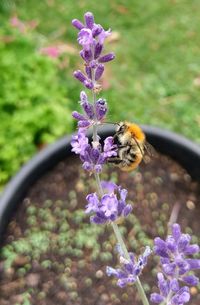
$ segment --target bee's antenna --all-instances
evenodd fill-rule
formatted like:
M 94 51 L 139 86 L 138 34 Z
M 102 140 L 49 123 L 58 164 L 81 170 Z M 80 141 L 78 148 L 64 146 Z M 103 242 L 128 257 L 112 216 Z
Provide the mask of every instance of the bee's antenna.
M 98 124 L 101 125 L 108 125 L 106 124 L 114 125 L 118 125 L 119 127 L 119 123 L 113 122 L 106 122 Z
M 144 153 L 141 148 L 141 147 L 135 137 L 133 137 L 133 138 L 141 153 L 144 158 Z

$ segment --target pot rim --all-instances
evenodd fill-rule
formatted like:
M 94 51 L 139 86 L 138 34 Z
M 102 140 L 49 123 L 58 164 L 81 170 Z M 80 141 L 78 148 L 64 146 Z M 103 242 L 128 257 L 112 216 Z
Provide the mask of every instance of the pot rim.
M 24 197 L 29 187 L 47 171 L 54 167 L 58 162 L 68 157 L 71 153 L 71 136 L 66 136 L 47 146 L 33 157 L 29 162 L 22 166 L 18 173 L 12 178 L 5 188 L 0 198 L 0 238 L 6 226 L 6 225 L 17 205 Z M 182 165 L 195 180 L 200 180 L 200 146 L 184 137 L 173 132 L 155 127 L 146 125 L 140 125 L 146 135 L 147 139 L 159 152 L 169 156 Z M 103 138 L 113 134 L 115 130 L 114 126 L 100 126 L 99 132 Z M 91 131 L 88 136 L 91 138 Z

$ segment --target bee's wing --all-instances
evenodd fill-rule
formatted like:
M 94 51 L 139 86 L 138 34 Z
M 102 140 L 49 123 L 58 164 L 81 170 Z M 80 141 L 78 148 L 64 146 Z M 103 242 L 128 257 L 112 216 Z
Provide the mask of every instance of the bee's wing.
M 152 157 L 155 158 L 157 155 L 157 153 L 155 149 L 150 143 L 146 141 L 144 145 L 144 155 L 143 159 L 145 163 L 149 163 Z

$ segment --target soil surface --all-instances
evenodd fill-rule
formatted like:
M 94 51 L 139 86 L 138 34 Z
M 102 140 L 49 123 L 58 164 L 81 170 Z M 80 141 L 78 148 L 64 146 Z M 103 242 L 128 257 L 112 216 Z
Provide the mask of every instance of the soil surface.
M 90 225 L 89 216 L 84 213 L 86 202 L 85 197 L 87 193 L 95 191 L 95 183 L 93 179 L 83 172 L 80 162 L 77 158 L 72 157 L 60 163 L 37 182 L 29 191 L 9 224 L 1 251 L 0 270 L 0 305 L 73 305 L 112 305 L 116 304 L 133 305 L 141 305 L 136 289 L 133 285 L 123 289 L 116 287 L 116 281 L 112 278 L 107 277 L 105 270 L 107 265 L 115 268 L 118 262 L 118 258 L 115 249 L 116 241 L 110 226 L 105 226 Z M 157 235 L 165 239 L 167 232 L 167 226 L 173 207 L 180 210 L 178 216 L 178 222 L 182 228 L 182 232 L 190 233 L 193 237 L 193 243 L 199 243 L 200 219 L 200 188 L 178 164 L 164 156 L 159 156 L 147 164 L 142 164 L 138 170 L 132 173 L 124 173 L 115 168 L 108 166 L 102 175 L 102 181 L 111 179 L 129 190 L 128 199 L 133 205 L 133 212 L 127 219 L 119 225 L 129 250 L 138 254 L 143 251 L 145 245 L 153 246 L 153 240 Z M 141 280 L 148 295 L 156 290 L 156 274 L 159 269 L 157 259 L 152 255 L 149 260 L 148 266 L 144 269 Z M 194 305 L 200 304 L 200 290 L 196 287 L 191 287 L 192 298 L 189 304 Z M 199 277 L 200 273 L 196 273 Z

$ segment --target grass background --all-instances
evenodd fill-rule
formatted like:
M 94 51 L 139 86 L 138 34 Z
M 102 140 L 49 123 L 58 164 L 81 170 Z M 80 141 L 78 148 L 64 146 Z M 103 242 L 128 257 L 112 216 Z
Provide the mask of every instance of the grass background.
M 101 3 L 91 0 L 72 1 L 68 0 L 0 0 L 0 53 L 2 63 L 0 81 L 0 117 L 1 123 L 0 150 L 0 184 L 4 185 L 23 163 L 29 159 L 40 147 L 75 129 L 75 125 L 70 116 L 71 111 L 78 108 L 79 93 L 82 88 L 80 84 L 71 77 L 73 70 L 82 65 L 81 61 L 78 55 L 79 49 L 76 40 L 77 31 L 71 26 L 71 19 L 76 18 L 83 20 L 83 14 L 87 11 L 92 11 L 95 16 L 96 23 L 101 23 L 104 28 L 111 28 L 114 33 L 111 40 L 106 45 L 107 51 L 114 51 L 116 55 L 116 60 L 108 64 L 103 81 L 103 89 L 102 96 L 107 99 L 109 106 L 109 121 L 127 120 L 166 128 L 184 135 L 200 143 L 200 30 L 200 20 L 199 16 L 200 4 L 199 0 L 156 0 L 152 1 L 144 0 L 101 0 Z M 68 51 L 55 61 L 39 54 L 38 47 L 64 43 Z M 20 34 L 16 29 L 11 29 L 9 22 L 10 18 L 15 15 L 26 23 L 33 19 L 39 24 L 36 28 L 25 35 Z M 4 38 L 10 35 L 15 38 L 14 42 L 8 43 Z

